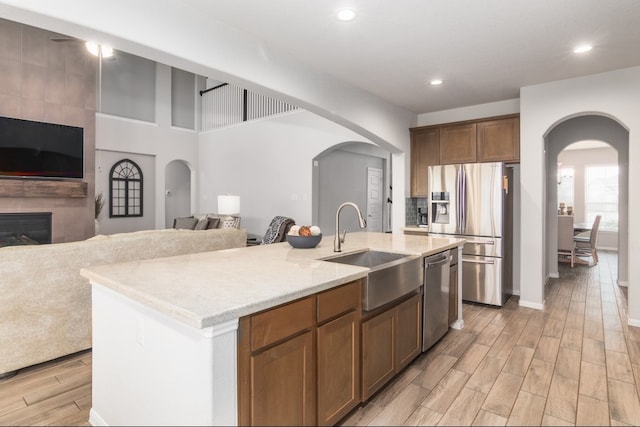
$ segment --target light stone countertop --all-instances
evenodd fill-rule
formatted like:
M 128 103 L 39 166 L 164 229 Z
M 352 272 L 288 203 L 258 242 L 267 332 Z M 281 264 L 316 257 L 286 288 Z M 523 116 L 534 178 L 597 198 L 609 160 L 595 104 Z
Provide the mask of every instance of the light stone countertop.
M 81 275 L 96 283 L 196 328 L 209 327 L 332 288 L 366 276 L 368 268 L 323 261 L 321 259 L 339 255 L 333 252 L 333 235 L 325 236 L 317 247 L 312 249 L 294 249 L 287 242 L 282 243 L 210 252 L 92 267 L 81 269 Z M 464 239 L 383 233 L 358 232 L 347 234 L 345 242 L 342 246 L 342 254 L 368 249 L 426 256 L 462 245 Z

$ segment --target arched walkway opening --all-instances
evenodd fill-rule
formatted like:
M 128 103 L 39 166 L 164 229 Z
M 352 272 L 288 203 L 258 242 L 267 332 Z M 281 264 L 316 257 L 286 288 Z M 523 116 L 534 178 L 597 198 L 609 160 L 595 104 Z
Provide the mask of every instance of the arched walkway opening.
M 628 252 L 628 175 L 629 153 L 629 131 L 613 118 L 595 114 L 587 114 L 566 119 L 555 126 L 545 136 L 546 169 L 547 173 L 546 180 L 546 240 L 545 244 L 546 252 L 546 272 L 551 277 L 558 277 L 557 237 L 558 193 L 559 182 L 558 161 L 560 153 L 572 144 L 583 141 L 600 141 L 612 147 L 617 153 L 618 179 L 618 231 L 617 235 L 618 263 L 618 284 L 626 286 L 628 282 L 629 259 Z M 584 191 L 581 187 L 574 191 Z
M 165 203 L 165 228 L 172 228 L 174 218 L 181 217 L 185 217 L 191 215 L 192 205 L 192 172 L 190 167 L 184 160 L 173 160 L 166 165 L 165 170 L 165 185 L 164 189 Z

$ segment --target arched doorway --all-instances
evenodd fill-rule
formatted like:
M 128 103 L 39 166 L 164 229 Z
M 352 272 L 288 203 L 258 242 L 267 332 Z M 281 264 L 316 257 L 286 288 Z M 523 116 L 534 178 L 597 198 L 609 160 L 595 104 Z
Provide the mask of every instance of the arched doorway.
M 590 114 L 570 118 L 556 125 L 545 136 L 546 168 L 546 238 L 546 272 L 552 277 L 557 277 L 557 223 L 556 219 L 558 206 L 558 155 L 568 146 L 580 141 L 591 140 L 604 142 L 614 148 L 617 152 L 619 173 L 618 188 L 619 192 L 618 205 L 619 218 L 618 233 L 618 284 L 627 286 L 629 265 L 628 254 L 628 178 L 629 150 L 629 131 L 618 122 L 612 118 L 600 115 Z
M 342 203 L 348 201 L 356 203 L 369 222 L 367 230 L 381 232 L 390 230 L 390 206 L 388 202 L 390 195 L 389 152 L 371 144 L 360 142 L 346 142 L 334 146 L 321 153 L 313 159 L 313 173 L 312 182 L 313 188 L 312 211 L 313 224 L 318 224 L 325 234 L 334 234 L 336 208 Z M 347 214 L 341 220 L 341 228 L 350 231 L 360 231 L 356 215 Z
M 191 170 L 188 164 L 181 160 L 174 160 L 167 164 L 165 168 L 165 228 L 172 228 L 174 218 L 189 216 L 191 213 L 191 197 L 192 193 L 191 184 Z

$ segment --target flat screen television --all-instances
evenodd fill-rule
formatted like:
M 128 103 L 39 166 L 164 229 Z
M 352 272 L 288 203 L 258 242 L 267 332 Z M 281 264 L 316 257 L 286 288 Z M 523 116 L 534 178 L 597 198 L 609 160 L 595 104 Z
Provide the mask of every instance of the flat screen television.
M 0 176 L 19 177 L 60 178 L 83 178 L 83 128 L 71 126 L 47 123 L 4 117 L 0 117 Z

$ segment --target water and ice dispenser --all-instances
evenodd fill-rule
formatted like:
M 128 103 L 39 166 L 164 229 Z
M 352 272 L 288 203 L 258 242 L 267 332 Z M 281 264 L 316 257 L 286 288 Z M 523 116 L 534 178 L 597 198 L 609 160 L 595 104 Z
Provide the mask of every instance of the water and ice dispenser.
M 449 214 L 450 210 L 449 199 L 449 192 L 431 192 L 431 223 L 450 224 L 450 218 Z

